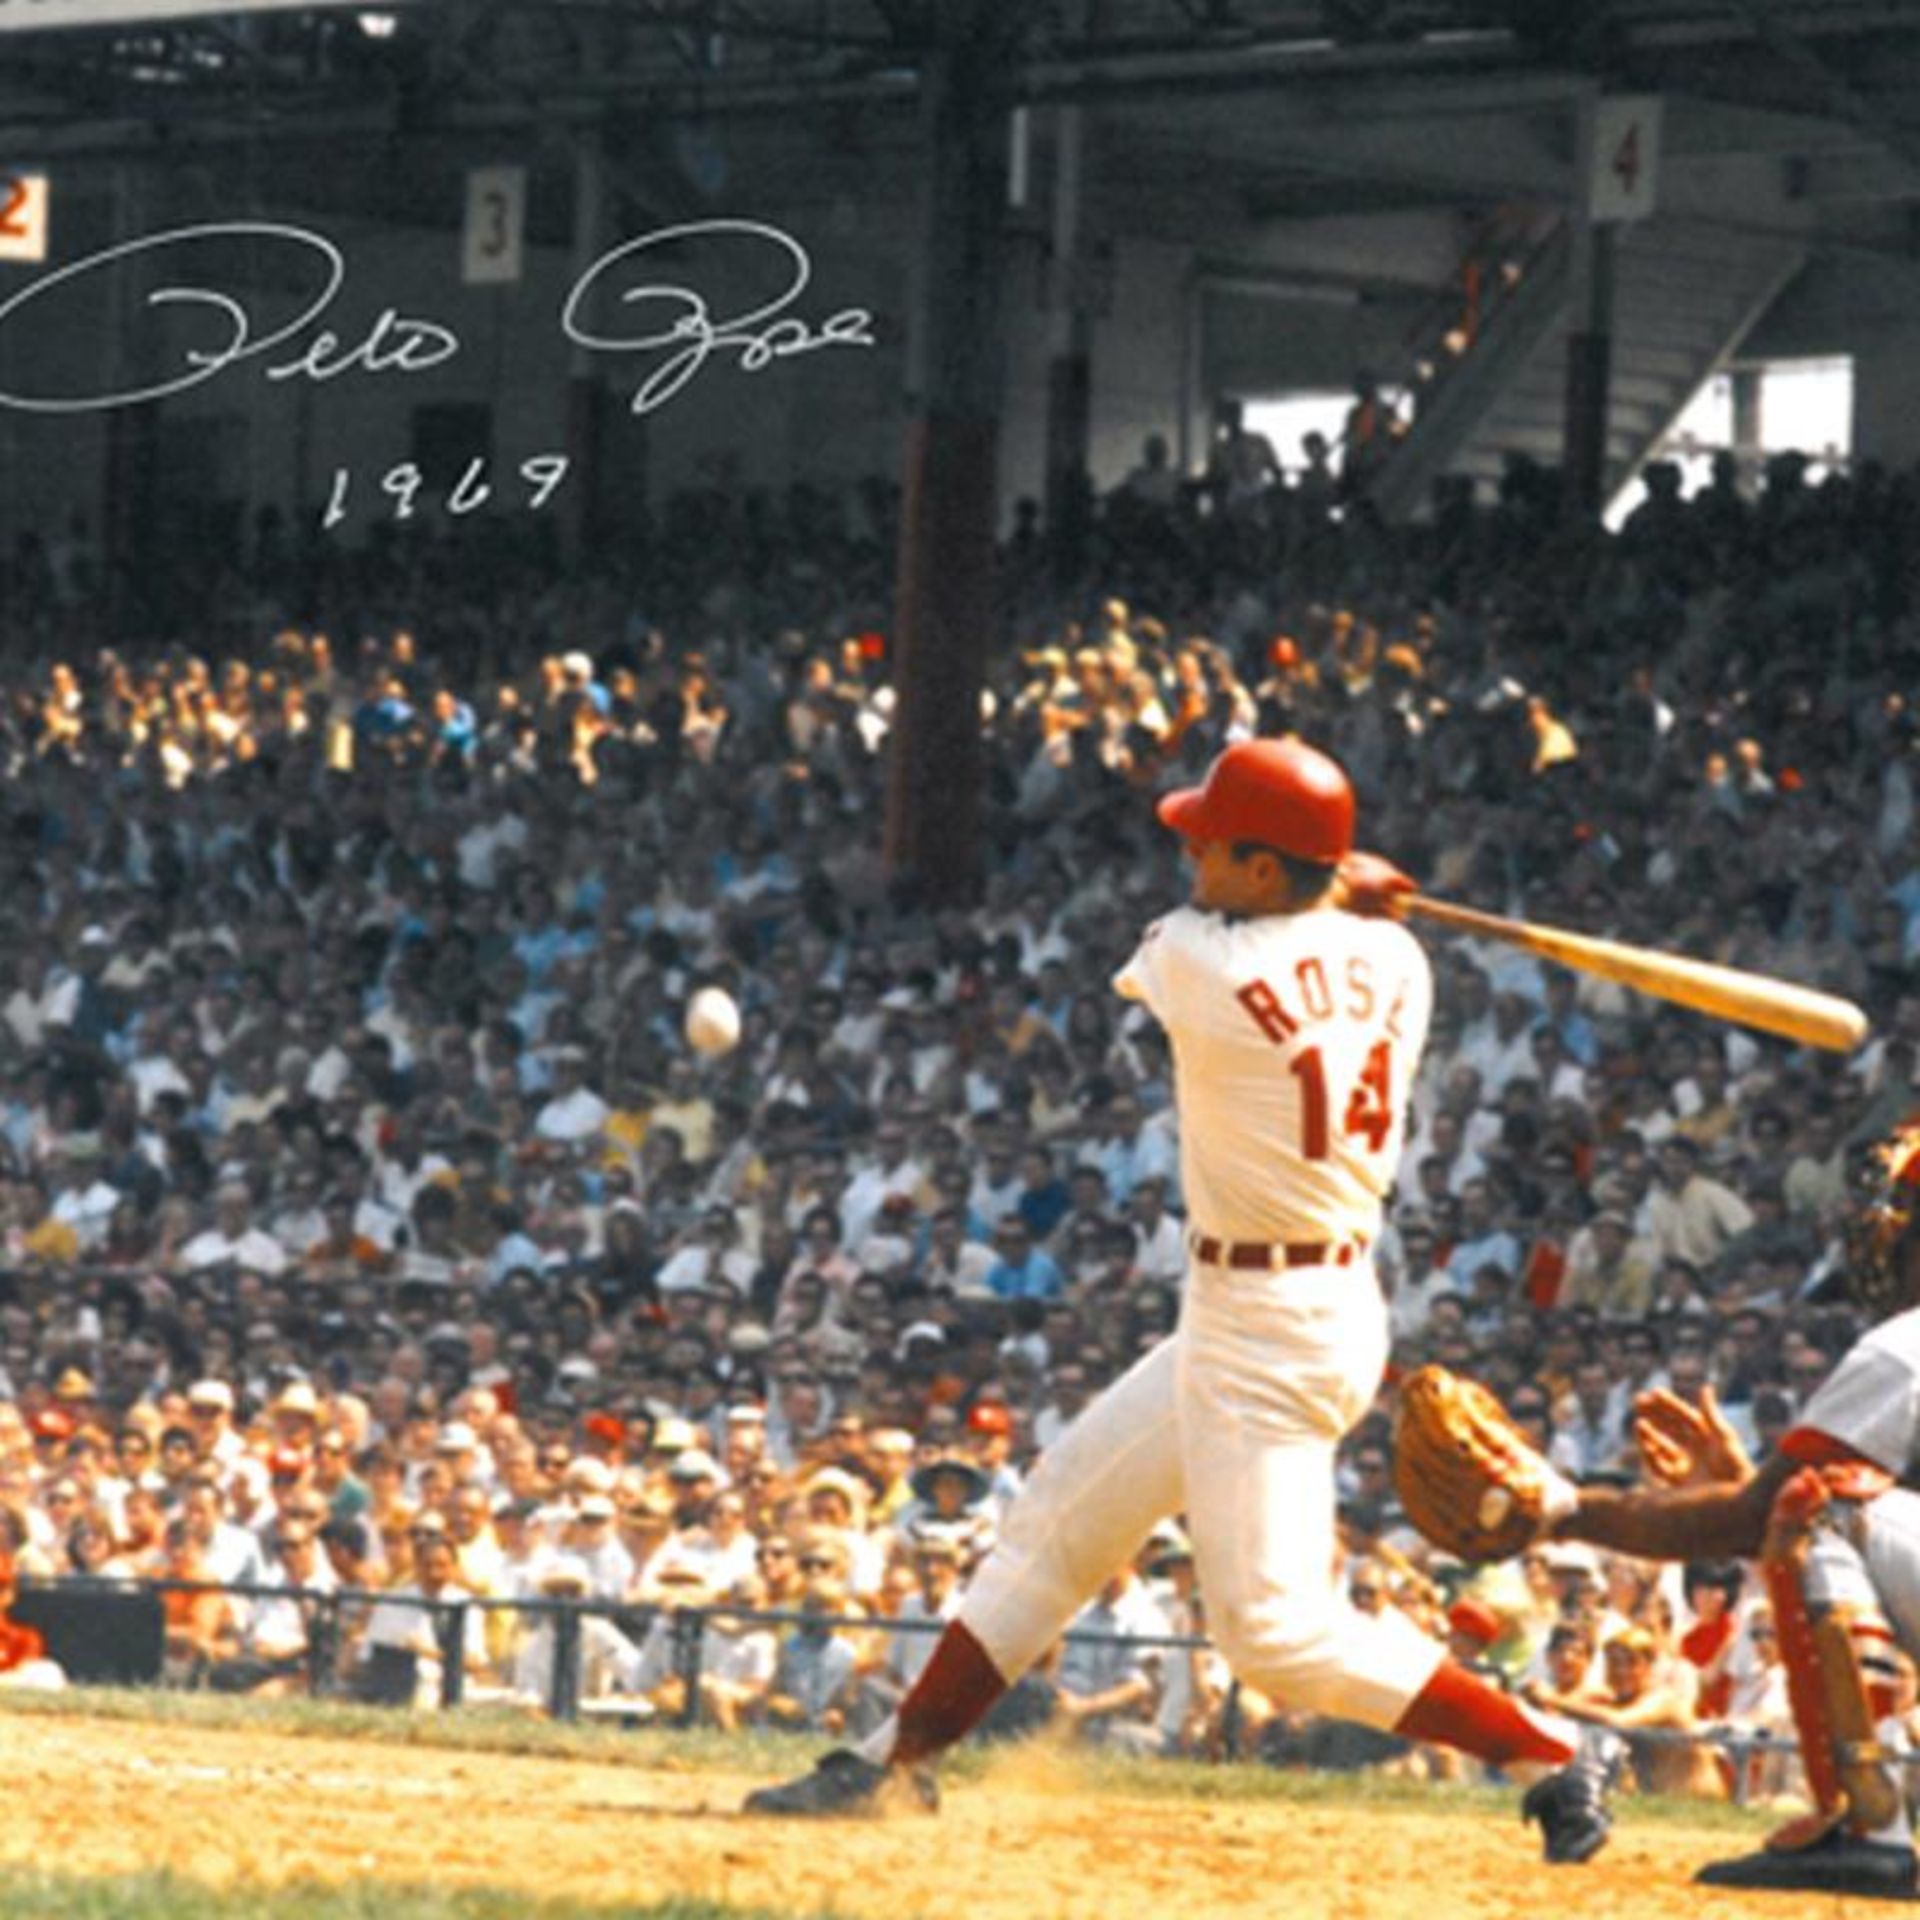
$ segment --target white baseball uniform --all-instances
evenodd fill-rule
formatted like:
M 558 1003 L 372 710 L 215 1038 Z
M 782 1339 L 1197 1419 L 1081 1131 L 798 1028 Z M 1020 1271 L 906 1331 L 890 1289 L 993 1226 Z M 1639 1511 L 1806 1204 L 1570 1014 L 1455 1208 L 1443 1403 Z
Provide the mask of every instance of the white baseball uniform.
M 1822 1516 L 1808 1548 L 1804 1588 L 1809 1603 L 1838 1605 L 1851 1610 L 1856 1647 L 1871 1678 L 1888 1678 L 1875 1654 L 1875 1640 L 1889 1632 L 1910 1656 L 1920 1660 L 1920 1495 L 1904 1485 L 1865 1501 L 1835 1501 Z M 1812 1396 L 1782 1445 L 1787 1455 L 1820 1460 L 1830 1457 L 1820 1438 L 1833 1440 L 1905 1481 L 1920 1470 L 1920 1310 L 1908 1310 L 1863 1336 Z M 1872 1836 L 1885 1843 L 1908 1844 L 1912 1830 L 1903 1803 L 1888 1824 Z M 1882 1738 L 1898 1740 L 1897 1722 L 1882 1721 Z
M 1809 1430 L 1836 1440 L 1909 1484 L 1920 1471 L 1920 1308 L 1901 1313 L 1863 1336 L 1809 1399 L 1784 1446 L 1794 1453 L 1794 1435 Z M 1809 1553 L 1808 1576 L 1812 1597 L 1883 1610 L 1896 1637 L 1909 1655 L 1920 1661 L 1920 1496 L 1908 1484 L 1861 1504 L 1839 1503 L 1834 1527 L 1820 1530 Z
M 1400 1147 L 1402 1114 L 1428 1026 L 1433 984 L 1424 951 L 1399 924 L 1329 909 L 1240 920 L 1186 906 L 1153 924 L 1114 984 L 1156 1014 L 1172 1042 L 1192 1249 L 1179 1329 L 1096 1400 L 1043 1457 L 968 1591 L 958 1616 L 1006 1678 L 1016 1678 L 1056 1639 L 1081 1604 L 1169 1512 L 1186 1510 L 1213 1637 L 1239 1676 L 1289 1707 L 1391 1727 L 1435 1673 L 1443 1651 L 1399 1612 L 1360 1615 L 1335 1585 L 1334 1448 L 1370 1404 L 1387 1358 L 1386 1310 L 1367 1256 Z

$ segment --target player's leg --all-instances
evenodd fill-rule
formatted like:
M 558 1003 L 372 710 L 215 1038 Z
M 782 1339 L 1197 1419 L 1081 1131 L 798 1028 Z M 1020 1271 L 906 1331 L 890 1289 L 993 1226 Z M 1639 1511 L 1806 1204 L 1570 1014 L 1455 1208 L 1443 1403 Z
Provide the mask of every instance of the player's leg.
M 1385 1358 L 1383 1318 L 1346 1269 L 1289 1275 L 1260 1290 L 1236 1285 L 1230 1311 L 1200 1288 L 1189 1298 L 1177 1396 L 1189 1522 L 1211 1633 L 1237 1674 L 1287 1708 L 1345 1718 L 1422 1741 L 1439 1741 L 1499 1766 L 1568 1767 L 1584 1750 L 1581 1730 L 1522 1704 L 1446 1659 L 1441 1649 L 1401 1613 L 1361 1614 L 1335 1584 L 1334 1451 L 1342 1435 L 1367 1406 Z M 1543 1812 L 1551 1858 L 1584 1858 L 1605 1838 L 1604 1796 L 1618 1744 L 1594 1742 L 1587 1784 L 1578 1794 L 1564 1785 Z
M 1574 1746 L 1566 1732 L 1446 1662 L 1441 1649 L 1400 1612 L 1364 1615 L 1349 1604 L 1333 1580 L 1336 1549 L 1333 1455 L 1340 1438 L 1367 1405 L 1383 1361 L 1384 1331 L 1376 1302 L 1365 1299 L 1348 1270 L 1275 1280 L 1265 1303 L 1236 1298 L 1231 1315 L 1192 1301 L 1178 1392 L 1181 1443 L 1197 1567 L 1214 1637 L 1240 1676 L 1292 1709 L 1334 1714 L 1420 1739 L 1440 1740 L 1502 1765 L 1519 1759 L 1563 1764 Z
M 1819 1475 L 1810 1469 L 1786 1483 L 1776 1501 L 1761 1562 L 1772 1605 L 1790 1705 L 1816 1810 L 1773 1833 L 1761 1852 L 1711 1864 L 1697 1878 L 1712 1885 L 1910 1898 L 1917 1886 L 1913 1840 L 1898 1759 L 1893 1645 L 1910 1632 L 1920 1632 L 1920 1496 L 1898 1489 L 1864 1505 L 1828 1503 Z
M 889 1771 L 919 1768 L 965 1736 L 1050 1645 L 1117 1566 L 1134 1556 L 1156 1523 L 1183 1504 L 1173 1395 L 1177 1336 L 1155 1348 L 1091 1404 L 1044 1455 L 1007 1515 L 999 1541 L 974 1575 L 957 1613 L 895 1715 L 852 1752 L 828 1756 L 814 1776 L 749 1797 L 750 1812 L 813 1813 L 839 1811 L 871 1798 Z

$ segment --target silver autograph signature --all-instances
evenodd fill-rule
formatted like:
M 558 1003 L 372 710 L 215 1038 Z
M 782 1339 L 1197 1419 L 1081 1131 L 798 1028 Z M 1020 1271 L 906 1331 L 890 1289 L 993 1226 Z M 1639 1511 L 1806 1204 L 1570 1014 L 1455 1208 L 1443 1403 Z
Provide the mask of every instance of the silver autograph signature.
M 838 346 L 874 346 L 872 314 L 856 307 L 834 314 L 815 331 L 795 316 L 781 317 L 806 288 L 811 278 L 811 260 L 797 239 L 777 228 L 752 220 L 714 220 L 672 226 L 625 243 L 602 256 L 576 282 L 563 309 L 560 324 L 569 338 L 592 351 L 637 353 L 676 349 L 647 375 L 629 405 L 635 415 L 654 411 L 683 390 L 719 348 L 736 351 L 741 372 L 759 372 L 777 360 Z M 615 271 L 674 242 L 724 236 L 748 243 L 748 251 L 767 245 L 779 250 L 787 283 L 769 300 L 741 314 L 716 321 L 705 298 L 693 288 L 654 282 L 618 292 L 618 305 L 638 309 L 646 332 L 626 337 L 594 331 L 582 318 L 583 309 Z
M 0 327 L 57 324 L 67 302 L 111 295 L 103 276 L 125 263 L 151 255 L 146 271 L 180 275 L 145 292 L 145 308 L 182 310 L 206 326 L 206 339 L 174 347 L 175 363 L 103 392 L 49 393 L 0 384 L 0 408 L 54 415 L 109 411 L 184 393 L 245 362 L 261 362 L 267 380 L 324 383 L 346 374 L 418 374 L 444 364 L 462 351 L 458 335 L 438 322 L 384 307 L 360 339 L 349 344 L 323 327 L 295 346 L 320 321 L 346 281 L 346 255 L 329 238 L 304 228 L 268 220 L 201 223 L 148 235 L 85 257 L 38 279 L 0 304 Z M 740 372 L 761 372 L 775 362 L 830 348 L 874 346 L 872 314 L 864 308 L 842 309 L 816 327 L 788 311 L 811 280 L 811 259 L 799 241 L 779 228 L 742 218 L 679 224 L 624 242 L 595 261 L 573 284 L 561 312 L 565 337 L 590 351 L 626 355 L 666 355 L 650 366 L 629 405 L 635 415 L 653 412 L 683 390 L 717 350 L 733 352 Z M 270 325 L 240 294 L 186 274 L 182 255 L 203 243 L 247 243 L 277 252 L 276 267 L 302 263 L 317 275 L 317 290 L 291 317 Z M 743 312 L 715 317 L 712 299 L 695 286 L 658 280 L 625 289 L 618 284 L 622 271 L 672 245 L 692 242 L 720 243 L 738 270 L 763 275 L 771 266 L 782 284 Z M 608 303 L 638 311 L 639 332 L 609 331 L 588 321 L 587 308 Z

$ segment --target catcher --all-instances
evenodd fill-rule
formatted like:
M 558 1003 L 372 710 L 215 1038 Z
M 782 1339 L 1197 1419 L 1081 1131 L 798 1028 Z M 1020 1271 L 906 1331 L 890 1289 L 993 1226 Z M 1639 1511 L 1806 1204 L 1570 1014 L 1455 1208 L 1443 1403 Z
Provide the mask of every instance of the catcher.
M 1920 1476 L 1920 1116 L 1861 1157 L 1846 1238 L 1846 1282 L 1855 1301 L 1883 1321 L 1862 1337 L 1810 1400 L 1775 1454 L 1756 1470 L 1706 1389 L 1697 1408 L 1661 1392 L 1637 1403 L 1636 1437 L 1662 1488 L 1573 1488 L 1535 1452 L 1483 1390 L 1428 1367 L 1405 1383 L 1396 1452 L 1396 1476 L 1408 1515 L 1437 1543 L 1470 1559 L 1502 1558 L 1539 1536 L 1581 1540 L 1644 1558 L 1757 1558 L 1775 1616 L 1792 1709 L 1815 1809 L 1772 1835 L 1759 1853 L 1708 1865 L 1697 1878 L 1710 1885 L 1912 1898 L 1920 1891 L 1901 1768 L 1876 1736 L 1893 1708 L 1898 1648 L 1920 1657 L 1920 1494 L 1907 1485 Z

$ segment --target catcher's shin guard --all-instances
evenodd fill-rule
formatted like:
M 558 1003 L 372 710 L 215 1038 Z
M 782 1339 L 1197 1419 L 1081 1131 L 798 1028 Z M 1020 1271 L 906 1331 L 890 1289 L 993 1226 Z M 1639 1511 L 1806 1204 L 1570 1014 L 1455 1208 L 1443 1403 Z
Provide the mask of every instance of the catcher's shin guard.
M 1812 1528 L 1827 1498 L 1818 1474 L 1809 1469 L 1787 1482 L 1776 1500 L 1760 1565 L 1771 1601 L 1792 1714 L 1815 1807 L 1813 1815 L 1790 1823 L 1768 1839 L 1768 1847 L 1786 1851 L 1815 1844 L 1839 1827 L 1860 1836 L 1885 1828 L 1902 1810 L 1900 1784 L 1876 1733 L 1876 1711 L 1862 1667 L 1862 1644 L 1883 1657 L 1892 1640 L 1884 1622 L 1861 1610 L 1809 1597 L 1806 1582 L 1807 1548 Z

